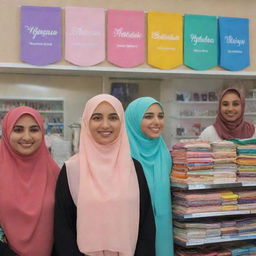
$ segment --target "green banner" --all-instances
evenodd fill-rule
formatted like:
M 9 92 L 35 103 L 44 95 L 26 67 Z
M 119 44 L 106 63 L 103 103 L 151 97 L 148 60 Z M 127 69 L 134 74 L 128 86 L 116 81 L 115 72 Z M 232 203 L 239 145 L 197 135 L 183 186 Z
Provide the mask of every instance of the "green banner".
M 184 64 L 193 69 L 198 70 L 204 70 L 212 68 L 218 64 L 218 34 L 217 17 L 215 16 L 194 15 L 186 14 L 184 17 Z

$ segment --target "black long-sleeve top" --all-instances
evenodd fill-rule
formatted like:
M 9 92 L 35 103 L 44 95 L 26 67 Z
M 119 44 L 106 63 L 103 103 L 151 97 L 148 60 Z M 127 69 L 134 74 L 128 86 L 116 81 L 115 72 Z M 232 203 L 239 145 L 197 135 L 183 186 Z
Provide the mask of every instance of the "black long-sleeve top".
M 83 256 L 84 254 L 79 251 L 77 244 L 77 235 L 76 226 L 77 210 L 70 193 L 67 177 L 66 166 L 64 165 L 61 171 L 57 182 L 55 203 L 54 226 L 54 238 L 55 256 Z M 140 208 L 139 231 L 136 248 L 134 256 L 155 256 L 155 225 L 149 190 L 147 184 L 141 164 L 133 158 L 138 180 L 140 195 Z
M 8 246 L 6 243 L 0 242 L 0 255 L 3 256 L 16 256 L 17 254 L 12 251 Z

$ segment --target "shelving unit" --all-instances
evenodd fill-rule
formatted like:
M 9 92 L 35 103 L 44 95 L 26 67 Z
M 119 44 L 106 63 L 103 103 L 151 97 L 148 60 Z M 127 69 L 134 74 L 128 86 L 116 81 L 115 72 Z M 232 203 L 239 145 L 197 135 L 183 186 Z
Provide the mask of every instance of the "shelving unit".
M 230 237 L 223 237 L 219 236 L 210 238 L 200 239 L 193 238 L 188 241 L 184 241 L 181 239 L 174 238 L 175 244 L 179 245 L 183 247 L 195 247 L 197 246 L 211 244 L 228 242 L 237 241 L 249 240 L 256 239 L 256 234 L 254 235 L 238 235 Z M 251 215 L 253 216 L 256 212 L 256 210 L 234 210 L 230 211 L 223 211 L 207 212 L 203 212 L 187 214 L 180 215 L 174 214 L 173 218 L 179 221 L 193 220 L 197 219 L 206 218 L 210 218 L 214 217 L 215 219 L 220 217 L 229 216 L 240 216 L 242 217 L 246 215 Z M 247 183 L 235 182 L 237 183 L 213 184 L 196 184 L 192 185 L 172 184 L 173 190 L 190 190 L 194 191 L 199 190 L 221 189 L 232 188 L 238 188 L 245 187 L 256 186 L 256 183 Z
M 218 106 L 218 101 L 183 101 L 176 100 L 165 103 L 170 104 L 172 111 L 170 111 L 169 119 L 171 123 L 174 122 L 176 127 L 173 127 L 172 133 L 174 136 L 175 141 L 182 139 L 197 138 L 200 134 L 202 130 L 213 123 L 215 119 Z M 256 123 L 256 98 L 246 98 L 246 105 L 245 118 L 249 121 Z
M 35 99 L 29 98 L 0 98 L 0 119 L 2 120 L 5 114 L 11 109 L 20 106 L 28 106 L 33 108 L 39 111 L 45 120 L 45 130 L 47 134 L 52 134 L 54 133 L 63 136 L 64 132 L 64 100 L 60 98 L 33 98 Z

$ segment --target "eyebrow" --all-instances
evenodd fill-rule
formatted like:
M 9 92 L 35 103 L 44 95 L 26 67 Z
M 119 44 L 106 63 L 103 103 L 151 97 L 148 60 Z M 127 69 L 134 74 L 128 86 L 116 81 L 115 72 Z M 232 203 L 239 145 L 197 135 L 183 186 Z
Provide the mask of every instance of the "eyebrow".
M 146 112 L 145 115 L 148 114 L 155 114 L 152 112 Z M 164 114 L 163 110 L 162 112 L 156 113 L 159 114 Z
M 13 128 L 24 128 L 24 126 L 20 125 L 14 125 Z M 28 128 L 40 128 L 40 126 L 38 125 L 33 125 Z

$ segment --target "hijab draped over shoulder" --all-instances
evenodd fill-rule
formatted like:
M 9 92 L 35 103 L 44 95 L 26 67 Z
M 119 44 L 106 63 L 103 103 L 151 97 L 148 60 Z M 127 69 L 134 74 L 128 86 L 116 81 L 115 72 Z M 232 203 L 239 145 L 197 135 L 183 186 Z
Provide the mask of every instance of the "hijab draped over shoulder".
M 228 88 L 221 93 L 219 101 L 218 111 L 216 119 L 214 123 L 214 126 L 219 137 L 224 140 L 232 139 L 236 138 L 241 139 L 249 138 L 253 136 L 255 131 L 255 126 L 251 123 L 244 121 L 245 102 L 245 98 L 243 94 L 238 90 L 234 88 Z M 240 97 L 242 111 L 241 112 L 241 116 L 236 120 L 232 122 L 226 120 L 221 113 L 221 102 L 223 97 L 228 93 L 232 93 L 232 92 L 238 95 L 239 99 Z
M 137 177 L 133 161 L 130 155 L 130 149 L 124 123 L 124 113 L 122 105 L 119 100 L 112 96 L 105 94 L 101 94 L 90 99 L 86 104 L 82 118 L 79 153 L 66 162 L 68 180 L 70 191 L 74 201 L 77 206 L 77 242 L 80 251 L 86 255 L 99 256 L 105 255 L 133 256 L 135 251 L 138 234 L 139 218 L 139 190 Z M 94 139 L 89 128 L 89 122 L 92 115 L 97 106 L 102 102 L 106 102 L 113 106 L 119 117 L 121 122 L 121 128 L 118 138 L 110 144 L 104 145 L 97 143 Z
M 59 170 L 57 164 L 53 161 L 45 144 L 44 139 L 43 119 L 37 111 L 29 107 L 22 106 L 9 111 L 5 116 L 2 123 L 2 138 L 0 142 L 0 186 L 1 190 L 0 197 L 0 225 L 3 229 L 7 237 L 9 246 L 19 255 L 34 256 L 47 256 L 51 255 L 53 240 L 53 219 L 55 186 Z M 24 114 L 28 114 L 34 118 L 43 134 L 42 143 L 36 151 L 29 155 L 23 155 L 14 150 L 10 144 L 10 136 L 13 128 L 18 119 Z
M 142 97 L 135 100 L 129 104 L 125 112 L 126 123 L 128 136 L 130 143 L 132 157 L 138 160 L 142 164 L 149 188 L 152 202 L 156 226 L 156 255 L 160 256 L 165 255 L 173 255 L 173 250 L 171 228 L 171 209 L 170 186 L 170 174 L 172 162 L 171 161 L 171 157 L 166 145 L 162 137 L 154 138 L 150 138 L 143 134 L 141 127 L 143 117 L 148 108 L 153 104 L 159 104 L 162 109 L 161 103 L 150 97 Z

